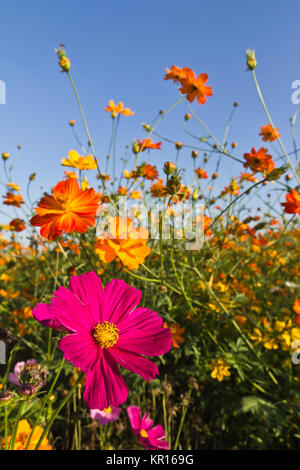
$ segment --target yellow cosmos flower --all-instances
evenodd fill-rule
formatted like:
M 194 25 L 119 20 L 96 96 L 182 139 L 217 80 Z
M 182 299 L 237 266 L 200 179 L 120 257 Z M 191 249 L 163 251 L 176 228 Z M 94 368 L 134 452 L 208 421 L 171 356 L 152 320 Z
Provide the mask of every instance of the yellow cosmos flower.
M 73 150 L 70 150 L 68 154 L 68 158 L 63 158 L 60 163 L 64 166 L 68 166 L 70 167 L 77 168 L 80 170 L 93 170 L 97 168 L 97 160 L 91 155 L 83 156 L 79 155 L 77 151 Z
M 125 116 L 131 116 L 135 114 L 134 111 L 131 111 L 130 108 L 124 108 L 124 103 L 122 102 L 117 103 L 119 104 L 115 104 L 113 100 L 111 100 L 110 99 L 109 104 L 105 109 L 105 111 L 110 112 L 111 112 L 111 117 L 114 119 L 119 115 L 121 114 Z
M 210 368 L 212 370 L 211 375 L 212 378 L 216 379 L 220 382 L 223 381 L 224 376 L 225 377 L 229 377 L 231 375 L 230 370 L 229 372 L 230 367 L 224 359 L 220 358 L 216 360 L 211 361 Z
M 25 450 L 30 435 L 32 430 L 28 422 L 25 418 L 24 420 L 19 421 L 17 429 L 16 438 L 13 450 Z M 33 434 L 28 445 L 28 450 L 34 450 L 44 430 L 39 426 L 35 426 Z M 42 441 L 41 446 L 40 444 L 39 450 L 52 450 L 52 446 L 50 446 L 46 437 Z M 7 444 L 9 445 L 12 436 L 7 436 Z M 4 438 L 2 441 L 2 445 L 4 448 Z
M 12 182 L 10 182 L 6 185 L 9 189 L 10 188 L 18 192 L 20 192 L 20 187 L 16 184 Z

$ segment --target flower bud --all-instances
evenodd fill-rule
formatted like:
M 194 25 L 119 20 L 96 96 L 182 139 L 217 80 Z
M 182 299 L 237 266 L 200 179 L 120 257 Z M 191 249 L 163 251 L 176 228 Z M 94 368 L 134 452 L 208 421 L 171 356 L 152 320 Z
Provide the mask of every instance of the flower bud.
M 76 121 L 74 119 L 69 121 L 69 125 L 72 127 L 75 125 Z
M 10 156 L 10 154 L 6 152 L 3 152 L 2 154 L 2 158 L 3 160 L 7 160 Z
M 269 181 L 273 181 L 278 179 L 286 172 L 288 168 L 287 165 L 283 165 L 282 167 L 276 168 L 269 173 L 268 172 L 267 179 Z
M 69 58 L 66 55 L 65 49 L 61 46 L 57 49 L 55 49 L 55 53 L 56 52 L 59 59 L 59 64 L 63 72 L 67 72 L 69 71 L 71 66 Z
M 63 72 L 67 72 L 69 71 L 71 66 L 70 61 L 66 56 L 59 58 L 59 64 Z
M 219 174 L 216 172 L 214 172 L 212 176 L 212 180 L 213 178 L 214 180 L 218 178 Z
M 255 50 L 247 49 L 246 54 L 248 70 L 253 70 L 256 68 L 257 64 L 257 62 L 255 56 Z
M 21 395 L 29 397 L 30 396 L 32 396 L 35 392 L 36 394 L 36 387 L 34 385 L 27 383 L 23 384 L 22 384 L 20 388 Z
M 134 154 L 138 154 L 140 150 L 138 143 L 135 140 L 132 145 L 132 151 Z
M 29 177 L 29 180 L 32 181 L 35 179 L 36 175 L 36 173 L 32 173 Z
M 196 159 L 198 155 L 198 151 L 194 150 L 192 152 L 192 158 L 195 159 Z
M 176 169 L 177 168 L 175 164 L 169 161 L 167 162 L 165 162 L 164 167 L 164 172 L 166 175 L 170 175 L 170 174 L 174 173 L 174 172 Z
M 188 113 L 187 114 L 186 113 L 184 117 L 185 121 L 186 121 L 190 120 L 191 116 L 192 115 Z
M 148 132 L 152 131 L 151 130 L 151 126 L 149 124 L 143 123 L 142 125 L 144 129 Z
M 183 144 L 180 142 L 176 142 L 175 145 L 176 149 L 179 150 L 182 148 Z
M 0 402 L 6 402 L 10 401 L 13 396 L 13 393 L 7 390 L 5 390 L 0 392 Z
M 192 195 L 192 199 L 195 200 L 198 198 L 198 189 L 199 188 L 195 189 Z

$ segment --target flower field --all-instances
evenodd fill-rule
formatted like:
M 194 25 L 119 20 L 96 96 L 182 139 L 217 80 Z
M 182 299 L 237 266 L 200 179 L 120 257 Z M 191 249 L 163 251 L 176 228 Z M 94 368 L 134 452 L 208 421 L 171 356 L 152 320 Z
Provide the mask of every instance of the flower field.
M 281 134 L 264 99 L 256 73 L 257 61 L 253 49 L 245 53 L 250 86 L 255 86 L 258 101 L 265 113 L 265 120 L 256 126 L 262 146 L 241 154 L 237 142 L 228 140 L 229 130 L 240 105 L 234 101 L 223 135 L 217 137 L 202 120 L 201 111 L 214 96 L 213 76 L 205 71 L 171 65 L 157 79 L 174 91 L 174 103 L 166 110 L 160 110 L 150 123 L 141 123 L 140 136 L 129 136 L 125 154 L 118 151 L 118 133 L 136 113 L 128 105 L 109 98 L 101 118 L 111 120 L 111 135 L 107 137 L 107 156 L 97 154 L 85 112 L 88 105 L 80 101 L 72 58 L 61 44 L 55 51 L 62 79 L 68 82 L 81 118 L 69 121 L 69 131 L 74 135 L 74 146 L 61 160 L 61 178 L 50 183 L 35 201 L 30 192 L 38 177 L 35 173 L 28 175 L 27 186 L 22 192 L 14 175 L 13 154 L 2 148 L 0 259 L 0 448 L 8 450 L 95 450 L 300 449 L 300 360 L 297 355 L 300 344 L 300 226 L 300 169 L 294 132 L 290 151 L 286 150 Z M 182 110 L 182 133 L 176 142 L 161 133 L 160 126 L 176 108 Z M 164 148 L 172 146 L 174 158 L 168 162 L 164 157 Z M 290 122 L 294 131 L 298 108 Z M 229 168 L 239 169 L 230 175 Z

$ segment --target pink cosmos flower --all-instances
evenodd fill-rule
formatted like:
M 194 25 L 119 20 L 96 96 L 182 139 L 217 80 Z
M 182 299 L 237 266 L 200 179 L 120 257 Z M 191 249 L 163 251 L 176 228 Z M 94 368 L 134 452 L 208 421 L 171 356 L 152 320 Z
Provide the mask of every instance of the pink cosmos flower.
M 153 421 L 149 418 L 147 418 L 147 413 L 144 414 L 143 418 L 141 418 L 141 411 L 139 407 L 135 406 L 130 406 L 127 408 L 127 412 L 133 432 L 140 442 L 146 449 L 151 450 L 156 450 L 160 449 L 169 450 L 169 443 L 165 439 L 165 435 L 163 427 L 161 425 L 157 425 L 153 428 Z
M 84 394 L 84 398 L 90 408 L 102 410 L 110 406 L 114 407 L 126 401 L 129 389 L 119 371 L 118 364 L 131 371 L 138 374 L 147 381 L 154 379 L 158 372 L 157 365 L 142 356 L 160 356 L 171 349 L 171 335 L 168 329 L 163 328 L 163 321 L 157 313 L 143 307 L 137 307 L 141 298 L 141 292 L 135 288 L 118 279 L 114 279 L 103 288 L 100 279 L 95 272 L 89 272 L 82 275 L 71 277 L 69 288 L 59 287 L 51 301 L 50 305 L 44 304 L 38 304 L 33 311 L 33 316 L 44 325 L 61 330 L 67 330 L 69 334 L 61 339 L 58 346 L 64 353 L 64 357 L 76 367 L 80 368 L 86 375 L 86 386 Z
M 121 408 L 115 407 L 109 407 L 101 411 L 101 410 L 96 409 L 92 409 L 90 410 L 90 414 L 91 418 L 97 420 L 100 425 L 106 425 L 107 423 L 115 421 L 119 419 L 120 411 L 121 413 Z

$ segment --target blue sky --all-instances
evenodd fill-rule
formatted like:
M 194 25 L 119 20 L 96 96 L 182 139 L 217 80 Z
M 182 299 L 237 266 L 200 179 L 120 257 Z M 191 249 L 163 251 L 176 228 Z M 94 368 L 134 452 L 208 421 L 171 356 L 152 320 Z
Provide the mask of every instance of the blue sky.
M 14 168 L 13 179 L 24 191 L 29 173 L 36 172 L 37 176 L 32 188 L 33 198 L 39 197 L 42 185 L 46 191 L 64 176 L 60 161 L 71 148 L 77 148 L 68 121 L 76 118 L 80 136 L 84 136 L 76 103 L 67 77 L 59 69 L 54 49 L 61 43 L 65 43 L 72 65 L 72 75 L 83 103 L 99 162 L 105 161 L 110 136 L 111 120 L 104 108 L 110 98 L 124 103 L 135 111 L 135 116 L 121 120 L 117 153 L 120 158 L 124 153 L 124 146 L 135 138 L 144 138 L 141 122 L 150 122 L 160 109 L 167 109 L 178 97 L 176 88 L 171 82 L 164 81 L 165 68 L 174 64 L 193 68 L 197 74 L 207 72 L 214 94 L 204 106 L 194 105 L 194 109 L 221 140 L 233 102 L 238 101 L 239 105 L 227 141 L 239 143 L 235 154 L 240 157 L 253 146 L 260 147 L 262 143 L 258 134 L 266 119 L 258 99 L 250 73 L 245 71 L 245 49 L 255 48 L 259 64 L 257 75 L 274 121 L 280 129 L 287 149 L 292 150 L 289 121 L 296 107 L 291 101 L 291 83 L 300 78 L 300 34 L 299 29 L 300 3 L 296 0 L 281 3 L 268 0 L 250 2 L 214 0 L 208 2 L 192 0 L 185 2 L 174 0 L 113 0 L 109 2 L 98 0 L 70 0 L 34 1 L 11 0 L 1 5 L 0 79 L 5 81 L 7 89 L 7 103 L 0 106 L 0 152 L 10 152 Z M 161 125 L 159 132 L 175 140 L 191 143 L 183 131 L 183 116 L 187 109 L 182 103 Z M 151 161 L 159 166 L 166 160 L 175 160 L 174 147 L 163 143 L 163 151 L 152 152 Z M 221 183 L 228 184 L 230 172 L 239 174 L 242 168 L 224 164 Z M 180 164 L 187 169 L 191 168 L 190 152 L 182 152 Z M 190 128 L 202 135 L 203 131 L 192 123 Z M 17 144 L 22 145 L 22 150 L 16 155 Z M 4 179 L 1 168 L 0 178 Z

